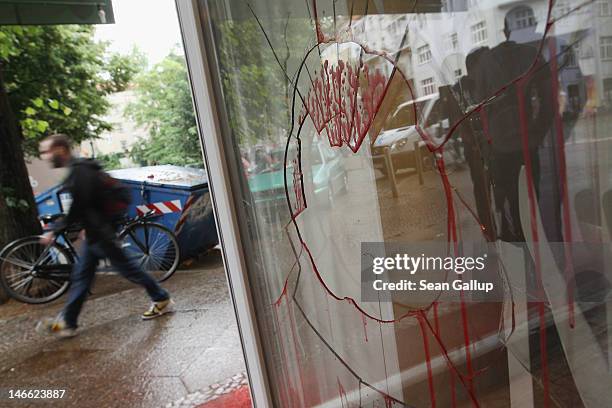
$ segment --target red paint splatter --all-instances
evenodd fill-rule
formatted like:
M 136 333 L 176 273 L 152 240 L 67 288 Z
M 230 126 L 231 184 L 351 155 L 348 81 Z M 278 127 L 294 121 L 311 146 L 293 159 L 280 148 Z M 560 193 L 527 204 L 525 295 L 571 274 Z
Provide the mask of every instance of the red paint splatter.
M 367 327 L 367 322 L 366 317 L 365 315 L 361 315 L 363 325 L 365 340 L 365 342 L 368 342 Z
M 483 133 L 485 136 L 487 140 L 488 144 L 492 144 L 492 139 L 489 132 L 488 115 L 487 117 L 486 108 L 482 107 L 478 109 L 478 110 L 480 117 Z
M 333 69 L 326 60 L 307 96 L 303 112 L 298 119 L 301 124 L 306 120 L 306 115 L 310 116 L 319 134 L 325 129 L 331 146 L 340 146 L 345 143 L 353 152 L 357 152 L 384 97 L 391 79 L 396 71 L 401 74 L 394 61 L 383 53 L 372 52 L 367 47 L 360 45 L 363 51 L 382 56 L 394 65 L 393 72 L 388 82 L 378 71 L 370 74 L 369 69 L 360 62 L 358 66 L 350 66 L 341 61 Z M 466 380 L 449 359 L 447 350 L 441 339 L 437 311 L 437 303 L 433 304 L 436 327 L 434 331 L 424 313 L 428 308 L 406 313 L 398 318 L 389 320 L 379 319 L 366 313 L 352 298 L 338 296 L 326 285 L 319 272 L 308 247 L 301 236 L 294 218 L 306 208 L 305 198 L 300 196 L 295 183 L 302 183 L 301 174 L 294 173 L 294 191 L 296 198 L 296 205 L 292 212 L 292 218 L 303 249 L 308 256 L 315 275 L 329 295 L 336 300 L 345 300 L 355 308 L 362 316 L 367 342 L 366 317 L 382 323 L 394 323 L 410 316 L 418 319 L 422 332 L 430 380 L 431 405 L 435 405 L 435 397 L 427 337 L 425 327 L 429 329 L 441 349 L 451 371 L 451 379 L 454 383 L 453 373 L 466 388 L 474 406 L 479 406 L 474 394 L 472 381 L 474 377 L 471 366 L 470 345 L 467 310 L 462 298 L 461 312 L 468 368 L 467 385 Z M 453 243 L 457 247 L 457 228 L 451 187 L 443 160 L 439 158 L 436 163 L 441 176 L 447 202 L 448 223 L 447 228 L 449 243 Z M 415 127 L 431 151 L 441 151 L 455 129 L 475 111 L 479 111 L 487 140 L 491 143 L 486 115 L 482 107 L 488 101 L 484 101 L 452 126 L 442 144 L 436 146 L 418 122 Z M 322 31 L 317 11 L 316 0 L 312 0 L 312 4 L 318 45 L 336 41 L 336 38 L 326 38 Z M 528 170 L 532 225 L 535 218 L 533 183 L 530 167 Z M 511 83 L 499 89 L 489 100 L 503 93 L 512 84 L 522 82 L 522 76 Z M 280 296 L 274 304 L 278 308 L 287 293 L 287 277 Z M 386 406 L 391 406 L 398 401 L 376 389 L 384 397 Z M 552 0 L 550 0 L 545 37 L 551 25 Z M 338 378 L 340 398 L 345 398 L 348 405 L 345 391 Z M 357 95 L 361 91 L 361 102 L 357 103 Z M 547 366 L 543 363 L 543 368 L 547 380 Z M 540 333 L 545 345 L 545 332 L 543 337 L 541 325 Z M 411 89 L 408 80 L 404 77 L 407 87 Z M 525 127 L 524 116 L 521 125 Z M 453 407 L 455 405 L 453 386 Z M 533 237 L 537 238 L 537 229 Z
M 283 406 L 293 406 L 293 394 L 291 390 L 293 388 L 289 374 L 289 370 L 287 361 L 287 357 L 283 343 L 283 337 L 281 334 L 282 330 L 278 316 L 277 307 L 273 308 L 274 314 L 279 340 L 278 342 L 280 346 L 281 350 L 281 371 L 283 372 L 283 376 L 287 382 L 287 387 L 280 387 L 281 391 L 281 398 L 284 402 L 283 401 Z
M 297 369 L 299 377 L 301 388 L 301 392 L 297 397 L 304 397 L 311 394 L 310 392 L 306 392 L 307 388 L 305 387 L 302 372 L 302 364 L 300 356 L 300 352 L 297 345 L 298 344 L 296 334 L 295 332 L 296 328 L 294 316 L 294 312 L 291 303 L 288 303 L 288 312 L 290 320 L 290 324 L 294 354 L 296 357 Z M 305 403 L 300 405 L 306 405 Z
M 306 203 L 302 188 L 303 184 L 303 174 L 301 170 L 301 165 L 298 159 L 296 157 L 293 161 L 293 190 L 295 198 L 294 211 L 293 217 L 296 217 L 306 209 Z
M 456 387 L 454 375 L 454 371 L 447 360 L 448 373 L 449 377 L 449 381 L 451 396 L 451 407 L 454 408 L 457 406 L 456 395 Z M 439 303 L 434 301 L 433 308 L 434 323 L 435 331 L 435 335 L 441 338 L 441 335 L 439 322 L 438 307 Z
M 354 66 L 342 60 L 338 61 L 337 66 L 332 66 L 327 59 L 321 69 L 306 97 L 306 104 L 300 118 L 301 123 L 305 120 L 306 116 L 310 117 L 318 134 L 325 130 L 331 146 L 348 145 L 353 152 L 357 152 L 371 125 L 387 88 L 387 78 L 377 69 L 372 73 L 369 67 L 360 60 L 358 65 Z
M 431 358 L 427 336 L 427 333 L 424 321 L 423 322 L 424 317 L 422 311 L 420 317 L 416 320 L 418 320 L 420 326 L 424 349 L 426 363 L 428 375 L 428 382 L 430 393 L 430 400 L 432 408 L 435 408 L 436 404 L 435 392 L 434 387 L 434 381 L 432 369 L 431 364 Z
M 545 295 L 542 283 L 541 261 L 539 245 L 537 217 L 537 203 L 529 143 L 529 138 L 527 124 L 527 117 L 524 99 L 524 88 L 526 81 L 522 81 L 517 84 L 516 90 L 519 106 L 520 130 L 523 148 L 523 153 L 527 182 L 529 202 L 531 227 L 532 236 L 534 251 L 534 257 L 537 283 L 538 299 L 543 299 Z M 544 399 L 544 407 L 546 408 L 550 406 L 549 378 L 547 352 L 545 311 L 545 305 L 543 301 L 538 302 L 539 326 L 540 353 Z
M 317 2 L 316 0 L 312 0 L 313 10 L 313 17 L 315 21 L 315 27 L 317 38 L 318 43 L 322 43 L 325 42 L 325 37 L 322 31 L 320 21 L 318 17 L 317 6 Z
M 574 288 L 573 283 L 574 277 L 572 247 L 569 243 L 573 242 L 570 215 L 570 205 L 568 193 L 568 188 L 567 173 L 565 155 L 565 142 L 563 126 L 559 109 L 559 102 L 558 98 L 559 92 L 558 74 L 556 46 L 556 41 L 554 37 L 550 37 L 548 44 L 550 57 L 552 94 L 552 105 L 554 114 L 557 154 L 559 166 L 558 170 L 561 181 L 560 184 L 563 207 L 564 242 L 565 270 L 566 285 L 568 300 L 569 323 L 572 329 L 575 325 L 574 294 Z
M 346 408 L 350 407 L 347 395 L 345 390 L 339 378 L 337 376 L 338 390 L 342 408 L 344 408 L 345 406 L 344 401 L 346 401 L 346 407 Z
M 463 289 L 460 293 L 460 305 L 464 340 L 467 372 L 468 378 L 468 384 L 470 391 L 471 395 L 475 395 L 475 392 L 473 379 L 474 373 L 473 368 L 470 348 L 471 344 L 470 340 L 468 322 L 467 308 L 464 297 Z

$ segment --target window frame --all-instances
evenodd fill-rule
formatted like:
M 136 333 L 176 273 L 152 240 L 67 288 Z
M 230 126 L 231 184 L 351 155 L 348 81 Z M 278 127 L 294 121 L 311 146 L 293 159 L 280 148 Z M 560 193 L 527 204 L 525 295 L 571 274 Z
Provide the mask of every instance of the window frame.
M 482 20 L 470 26 L 471 36 L 472 42 L 475 44 L 481 44 L 485 43 L 488 39 L 488 33 L 487 29 L 486 20 Z
M 435 80 L 433 77 L 429 77 L 420 81 L 421 89 L 423 96 L 427 96 L 432 95 L 436 93 L 436 85 Z M 431 93 L 427 91 L 431 89 Z
M 423 65 L 431 62 L 433 58 L 429 44 L 424 44 L 424 45 L 417 47 L 417 59 L 418 65 Z

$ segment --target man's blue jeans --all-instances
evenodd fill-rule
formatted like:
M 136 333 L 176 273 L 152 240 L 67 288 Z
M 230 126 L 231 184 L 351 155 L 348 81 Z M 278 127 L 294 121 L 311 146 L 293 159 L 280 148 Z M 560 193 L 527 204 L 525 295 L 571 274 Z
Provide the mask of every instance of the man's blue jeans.
M 169 293 L 159 285 L 156 280 L 144 271 L 134 260 L 130 260 L 115 241 L 103 241 L 92 243 L 85 241 L 83 246 L 82 253 L 71 274 L 71 285 L 66 303 L 63 312 L 63 318 L 67 327 L 76 328 L 78 318 L 84 302 L 93 283 L 97 266 L 100 260 L 108 258 L 115 269 L 126 279 L 145 288 L 152 301 L 157 302 L 169 299 Z

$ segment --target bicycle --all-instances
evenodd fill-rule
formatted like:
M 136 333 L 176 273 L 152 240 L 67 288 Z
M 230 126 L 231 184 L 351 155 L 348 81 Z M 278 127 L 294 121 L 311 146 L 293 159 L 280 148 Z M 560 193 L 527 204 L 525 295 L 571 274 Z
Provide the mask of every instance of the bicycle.
M 73 243 L 81 228 L 73 227 L 58 232 L 50 244 L 46 245 L 40 243 L 41 236 L 31 236 L 15 240 L 4 247 L 0 252 L 0 283 L 10 297 L 22 302 L 32 304 L 48 303 L 60 297 L 68 290 L 72 268 L 79 256 Z M 178 242 L 173 232 L 165 226 L 151 221 L 156 215 L 153 211 L 121 222 L 118 237 L 122 247 L 128 257 L 137 261 L 144 270 L 150 274 L 159 282 L 163 282 L 172 276 L 178 267 L 180 256 Z M 57 221 L 63 214 L 41 216 L 41 221 L 46 224 Z

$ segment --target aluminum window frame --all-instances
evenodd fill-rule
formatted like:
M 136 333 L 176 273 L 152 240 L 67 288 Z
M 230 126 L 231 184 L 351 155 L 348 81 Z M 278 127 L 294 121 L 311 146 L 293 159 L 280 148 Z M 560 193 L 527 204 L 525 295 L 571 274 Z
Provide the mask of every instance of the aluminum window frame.
M 245 260 L 245 253 L 238 223 L 236 203 L 232 194 L 229 167 L 223 138 L 220 111 L 215 94 L 214 81 L 210 61 L 214 61 L 214 53 L 207 49 L 204 36 L 205 30 L 210 30 L 210 21 L 206 21 L 197 0 L 175 0 L 186 58 L 199 136 L 208 175 L 211 198 L 228 286 L 237 321 L 250 386 L 251 400 L 254 407 L 269 407 L 273 406 L 258 325 Z

